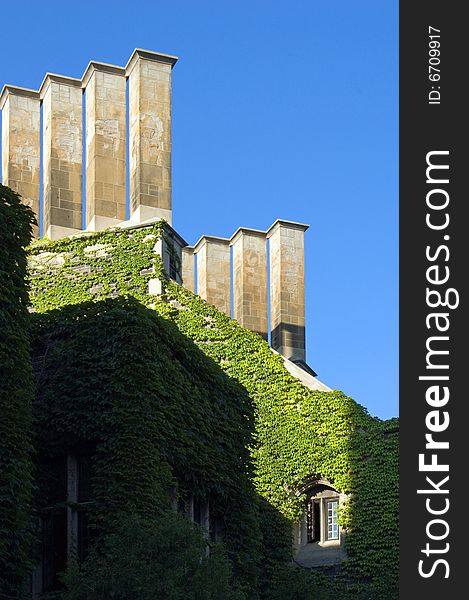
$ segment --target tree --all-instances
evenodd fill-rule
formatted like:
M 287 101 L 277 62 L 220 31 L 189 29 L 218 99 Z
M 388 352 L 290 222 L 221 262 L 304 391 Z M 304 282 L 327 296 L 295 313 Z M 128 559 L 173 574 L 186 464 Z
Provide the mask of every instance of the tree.
M 115 532 L 107 536 L 103 545 L 92 551 L 81 568 L 71 567 L 65 577 L 67 591 L 64 596 L 64 600 L 136 600 L 246 600 L 245 596 L 234 587 L 230 563 L 216 546 L 208 554 L 207 543 L 200 530 L 181 515 L 168 512 L 154 524 L 147 524 L 134 517 L 121 524 Z
M 0 594 L 7 598 L 20 597 L 29 565 L 28 556 L 31 538 L 30 523 L 30 505 L 32 485 L 32 472 L 30 452 L 31 403 L 33 394 L 32 372 L 28 336 L 28 291 L 25 281 L 27 261 L 25 247 L 31 240 L 32 226 L 35 221 L 32 211 L 22 203 L 19 195 L 0 184 L 0 485 Z

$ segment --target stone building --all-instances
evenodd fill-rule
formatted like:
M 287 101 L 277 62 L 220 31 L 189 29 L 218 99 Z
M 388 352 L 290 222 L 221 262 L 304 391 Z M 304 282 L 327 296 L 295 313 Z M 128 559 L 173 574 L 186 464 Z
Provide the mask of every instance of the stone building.
M 91 277 L 86 292 L 96 298 L 119 296 L 118 287 L 108 289 L 99 276 L 101 261 L 112 260 L 112 246 L 96 242 L 93 235 L 109 228 L 130 240 L 136 231 L 151 234 L 154 225 L 162 222 L 163 235 L 152 242 L 154 255 L 159 256 L 168 276 L 271 344 L 271 352 L 281 354 L 285 369 L 310 390 L 331 391 L 318 378 L 306 360 L 305 325 L 304 237 L 309 225 L 278 218 L 265 232 L 240 225 L 229 239 L 206 233 L 190 246 L 178 232 L 172 220 L 171 169 L 171 79 L 176 57 L 136 48 L 125 67 L 91 61 L 80 79 L 48 73 L 37 91 L 6 84 L 1 92 L 3 184 L 17 191 L 34 212 L 41 227 L 35 230 L 35 236 L 64 241 L 63 251 L 51 251 L 38 245 L 30 259 L 32 279 L 62 266 L 75 252 L 67 249 L 67 241 L 82 240 L 81 254 L 74 256 L 73 279 Z M 41 560 L 33 578 L 32 591 L 34 599 L 60 586 L 58 575 L 63 570 L 70 555 L 84 559 L 89 542 L 85 508 L 91 499 L 89 465 L 91 448 L 83 447 L 79 451 L 63 453 L 62 476 L 56 497 L 67 504 L 65 510 L 43 512 Z M 305 498 L 303 517 L 293 525 L 295 563 L 307 568 L 338 565 L 345 559 L 345 532 L 339 524 L 339 508 L 348 497 L 319 473 L 311 473 L 294 492 Z M 211 510 L 210 502 L 190 494 L 182 497 L 175 488 L 173 495 L 174 510 L 182 511 L 216 540 L 223 535 Z M 157 272 L 141 270 L 140 275 L 148 277 L 146 293 L 157 298 L 165 285 Z M 80 256 L 92 257 L 93 267 L 81 261 Z M 83 194 L 83 176 L 87 181 Z

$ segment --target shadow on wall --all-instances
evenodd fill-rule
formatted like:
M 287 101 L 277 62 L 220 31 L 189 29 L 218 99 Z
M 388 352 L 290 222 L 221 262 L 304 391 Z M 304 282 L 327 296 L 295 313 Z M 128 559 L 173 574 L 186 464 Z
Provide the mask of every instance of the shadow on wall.
M 72 560 L 84 564 L 91 547 L 102 545 L 111 534 L 137 518 L 151 527 L 158 527 L 168 510 L 180 511 L 202 528 L 204 536 L 213 543 L 223 541 L 237 579 L 247 589 L 256 589 L 260 575 L 262 554 L 258 504 L 251 480 L 252 468 L 248 448 L 252 442 L 253 408 L 246 390 L 227 375 L 172 323 L 130 297 L 88 302 L 33 316 L 32 343 L 36 390 L 34 405 L 37 477 L 35 502 L 42 526 L 33 581 L 34 596 L 62 588 L 60 574 Z
M 385 564 L 378 591 L 382 599 L 395 583 L 397 526 L 393 515 L 397 513 L 396 434 L 386 432 L 390 425 L 371 418 L 359 405 L 339 393 L 311 392 L 287 376 L 265 365 L 266 380 L 258 373 L 244 385 L 226 374 L 222 367 L 227 346 L 208 336 L 211 359 L 172 322 L 132 298 L 120 298 L 86 302 L 33 316 L 33 351 L 36 391 L 34 406 L 37 474 L 36 504 L 42 521 L 42 550 L 33 579 L 37 598 L 41 590 L 56 590 L 61 584 L 58 574 L 71 556 L 84 564 L 90 548 L 101 546 L 113 533 L 128 528 L 136 517 L 150 528 L 158 528 L 170 512 L 180 512 L 198 525 L 209 545 L 222 541 L 244 595 L 239 598 L 279 600 L 328 598 L 328 589 L 344 598 L 371 598 L 363 585 L 374 584 Z M 275 508 L 288 486 L 297 493 L 298 461 L 309 482 L 327 475 L 335 486 L 354 500 L 347 511 L 347 562 L 335 565 L 321 584 L 321 595 L 310 596 L 319 583 L 314 569 L 286 569 L 292 558 L 291 522 Z M 253 483 L 259 472 L 254 473 L 250 449 L 257 446 L 256 455 L 272 453 L 267 463 L 276 471 L 270 475 L 272 504 L 257 495 Z M 264 381 L 273 383 L 276 397 L 263 403 L 262 430 L 255 430 L 254 407 L 255 388 Z M 329 509 L 333 518 L 335 495 L 316 486 L 313 496 L 322 503 L 322 527 L 326 527 Z M 244 347 L 249 362 L 258 361 L 252 347 Z M 173 552 L 172 540 L 167 540 L 168 553 Z M 166 309 L 170 318 L 173 309 L 168 302 Z M 319 464 L 328 473 L 316 473 Z M 204 313 L 204 318 L 211 322 L 214 317 Z M 172 577 L 174 564 L 166 575 Z

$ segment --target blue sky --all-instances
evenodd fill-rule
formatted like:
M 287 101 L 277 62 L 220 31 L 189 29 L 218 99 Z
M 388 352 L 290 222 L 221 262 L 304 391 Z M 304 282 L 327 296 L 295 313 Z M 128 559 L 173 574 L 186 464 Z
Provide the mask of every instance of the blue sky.
M 266 229 L 277 217 L 311 224 L 306 236 L 307 334 L 307 360 L 325 383 L 346 393 L 384 419 L 398 414 L 398 0 L 276 2 L 272 1 L 196 1 L 135 2 L 54 2 L 7 3 L 2 8 L 2 58 L 0 62 L 0 82 L 37 89 L 46 71 L 80 77 L 90 59 L 124 65 L 135 46 L 177 55 L 180 59 L 173 72 L 173 226 L 192 244 L 204 233 L 229 237 L 240 226 Z

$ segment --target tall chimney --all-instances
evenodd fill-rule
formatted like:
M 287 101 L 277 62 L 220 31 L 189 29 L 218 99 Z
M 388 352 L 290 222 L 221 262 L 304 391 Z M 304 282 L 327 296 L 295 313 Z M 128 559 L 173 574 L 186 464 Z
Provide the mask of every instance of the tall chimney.
M 82 97 L 81 80 L 47 73 L 39 91 L 43 105 L 43 234 L 53 240 L 74 234 L 82 229 Z
M 281 220 L 277 220 L 266 233 L 270 244 L 270 308 L 271 344 L 273 348 L 289 359 L 295 361 L 305 362 L 305 297 L 304 274 L 304 233 L 309 226 L 299 223 Z
M 231 312 L 230 283 L 230 242 L 228 239 L 211 236 L 202 236 L 195 246 L 194 251 L 197 257 L 197 293 L 208 302 L 229 316 Z
M 88 65 L 82 80 L 86 95 L 86 226 L 88 230 L 97 231 L 116 225 L 126 219 L 126 81 L 124 68 L 93 61 Z
M 162 218 L 172 225 L 171 166 L 171 71 L 178 58 L 159 53 L 136 49 L 132 55 L 126 67 L 126 72 L 129 79 L 129 125 L 130 195 L 131 220 L 139 223 L 152 218 Z
M 0 108 L 2 112 L 2 162 L 3 184 L 10 187 L 21 195 L 24 203 L 31 207 L 39 225 L 40 189 L 40 106 L 39 93 L 36 91 L 9 85 L 5 85 L 0 96 Z M 33 229 L 34 238 L 39 236 L 39 229 L 36 225 Z
M 233 290 L 234 318 L 244 327 L 259 334 L 267 341 L 268 333 L 267 267 L 267 246 L 266 233 L 258 230 L 243 228 L 239 228 L 231 239 L 231 245 L 233 249 Z

